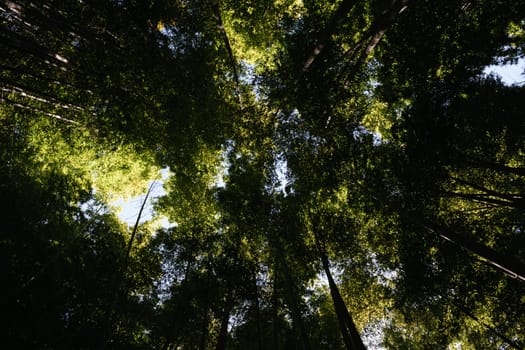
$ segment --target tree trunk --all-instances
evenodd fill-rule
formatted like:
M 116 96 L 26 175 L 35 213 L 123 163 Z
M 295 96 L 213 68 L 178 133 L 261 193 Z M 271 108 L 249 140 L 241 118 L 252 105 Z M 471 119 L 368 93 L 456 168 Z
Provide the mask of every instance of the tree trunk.
M 519 209 L 523 208 L 523 204 L 521 203 L 522 199 L 506 200 L 508 199 L 498 199 L 487 196 L 489 195 L 481 194 L 462 193 L 454 192 L 443 192 L 443 197 L 453 197 L 465 199 L 471 201 L 489 204 L 496 206 L 500 206 Z
M 308 336 L 301 314 L 296 290 L 295 285 L 293 281 L 291 273 L 285 259 L 283 251 L 281 246 L 277 243 L 277 249 L 279 261 L 284 273 L 285 281 L 285 285 L 287 292 L 288 296 L 288 300 L 292 313 L 292 318 L 294 322 L 294 325 L 298 331 L 303 346 L 303 350 L 310 350 L 311 348 Z
M 488 196 L 497 197 L 503 200 L 507 200 L 507 201 L 519 203 L 523 198 L 522 194 L 515 194 L 503 193 L 492 190 L 485 187 L 472 182 L 455 177 L 451 176 L 450 178 L 455 181 L 459 183 L 470 187 L 474 189 L 485 193 L 483 194 L 477 194 L 480 196 Z
M 205 309 L 202 326 L 201 333 L 201 337 L 199 347 L 200 350 L 205 350 L 207 346 L 207 339 L 209 331 L 209 316 L 210 300 L 209 289 L 210 291 L 211 274 L 212 274 L 210 265 L 208 265 L 207 268 L 206 291 L 206 299 L 204 307 Z
M 340 326 L 343 339 L 347 350 L 364 350 L 366 349 L 348 310 L 341 296 L 337 286 L 331 274 L 328 258 L 324 253 L 321 253 L 321 259 L 325 273 L 328 279 L 330 291 Z
M 350 58 L 350 63 L 352 67 L 349 74 L 350 77 L 354 75 L 362 64 L 364 63 L 366 59 L 379 43 L 388 29 L 394 22 L 399 14 L 404 11 L 407 6 L 407 0 L 393 0 L 390 8 L 375 20 L 359 42 L 351 49 L 346 52 Z M 367 43 L 363 51 L 362 48 L 366 41 Z
M 228 333 L 228 328 L 230 316 L 231 311 L 233 307 L 233 302 L 231 294 L 231 291 L 228 291 L 228 296 L 227 296 L 221 320 L 221 324 L 219 334 L 216 345 L 215 350 L 225 350 L 226 348 Z
M 54 113 L 50 113 L 24 104 L 22 104 L 4 97 L 0 97 L 0 103 L 6 103 L 11 105 L 17 108 L 27 110 L 36 113 L 54 118 L 59 120 L 62 121 L 80 126 L 81 125 L 79 122 L 72 120 L 66 118 L 60 115 Z
M 261 350 L 263 349 L 262 330 L 262 326 L 260 308 L 259 296 L 259 292 L 257 284 L 257 278 L 255 275 L 254 280 L 254 305 L 256 314 L 257 328 L 257 339 L 258 349 Z
M 334 14 L 327 25 L 322 31 L 319 36 L 316 46 L 310 55 L 306 60 L 303 66 L 303 72 L 307 71 L 313 63 L 317 57 L 328 43 L 331 37 L 335 32 L 338 26 L 344 22 L 345 18 L 355 4 L 355 1 L 351 0 L 343 0 Z
M 504 255 L 498 252 L 493 249 L 475 241 L 473 239 L 454 232 L 446 228 L 433 223 L 423 218 L 407 212 L 402 206 L 396 203 L 391 203 L 394 211 L 403 218 L 415 224 L 422 226 L 446 240 L 470 252 L 486 261 L 493 267 L 505 273 L 511 277 L 525 282 L 525 264 L 521 261 L 512 256 Z M 365 192 L 369 194 L 371 198 L 384 207 L 384 203 L 367 189 L 362 187 Z
M 525 176 L 525 168 L 521 167 L 513 167 L 505 165 L 500 163 L 487 161 L 480 159 L 463 155 L 464 159 L 473 167 L 489 169 L 497 171 L 521 176 Z
M 48 63 L 50 64 L 64 70 L 66 69 L 65 67 L 68 63 L 67 59 L 59 55 L 58 53 L 50 51 L 33 40 L 22 36 L 18 34 L 2 28 L 0 26 L 0 31 L 3 44 L 12 47 L 13 49 L 22 51 L 33 55 L 45 61 L 53 62 L 55 63 Z
M 176 323 L 170 327 L 173 330 L 166 335 L 166 339 L 162 348 L 162 350 L 168 350 L 173 342 L 177 341 L 179 337 L 179 328 Z M 181 286 L 184 286 L 188 281 L 188 280 L 192 265 L 192 261 L 188 260 L 187 263 L 184 274 L 184 277 L 181 282 Z M 180 308 L 180 304 L 184 302 L 183 298 L 178 298 L 177 301 L 175 310 L 174 314 L 178 313 Z M 177 349 L 177 347 L 174 348 Z
M 521 346 L 516 342 L 512 340 L 506 336 L 502 333 L 498 331 L 493 327 L 481 321 L 465 307 L 462 305 L 452 300 L 450 303 L 470 318 L 472 319 L 489 330 L 493 333 L 499 338 L 513 348 L 518 350 L 522 350 L 524 348 Z
M 501 254 L 489 247 L 474 241 L 472 238 L 468 238 L 451 231 L 446 228 L 424 221 L 419 222 L 433 232 L 450 242 L 455 244 L 480 257 L 487 261 L 489 264 L 510 276 L 525 282 L 525 264 L 511 256 Z
M 234 75 L 234 79 L 236 88 L 236 93 L 240 109 L 243 110 L 243 105 L 242 96 L 240 90 L 240 81 L 239 76 L 236 59 L 235 58 L 231 46 L 230 41 L 225 29 L 220 10 L 218 3 L 214 0 L 211 0 L 211 6 L 216 22 L 218 28 L 223 38 L 222 38 L 226 48 L 230 62 L 231 67 Z
M 279 350 L 279 326 L 278 321 L 279 323 L 278 314 L 278 301 L 276 287 L 277 282 L 275 276 L 273 280 L 272 301 L 273 323 L 273 349 L 275 350 Z

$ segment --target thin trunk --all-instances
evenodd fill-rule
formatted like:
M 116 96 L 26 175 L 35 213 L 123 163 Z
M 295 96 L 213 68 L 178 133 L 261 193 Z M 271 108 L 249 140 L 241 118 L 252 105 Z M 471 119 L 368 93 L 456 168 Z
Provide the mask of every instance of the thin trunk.
M 126 270 L 133 243 L 140 221 L 144 208 L 154 187 L 157 184 L 158 176 L 151 184 L 146 194 L 141 206 L 133 229 L 131 235 L 126 251 L 124 270 L 125 268 Z
M 309 57 L 306 60 L 303 66 L 303 72 L 307 71 L 313 63 L 317 57 L 328 43 L 331 37 L 335 32 L 338 26 L 339 26 L 344 22 L 345 18 L 348 14 L 355 4 L 355 0 L 343 0 L 325 28 L 324 28 L 320 34 L 316 45 Z
M 276 286 L 277 282 L 275 276 L 273 280 L 272 301 L 273 323 L 273 349 L 275 350 L 279 350 L 279 330 L 278 305 L 277 290 Z
M 495 328 L 480 320 L 465 307 L 458 303 L 453 300 L 449 302 L 470 318 L 472 319 L 489 330 L 493 333 L 503 341 L 513 348 L 518 350 L 522 350 L 523 348 L 522 346 L 508 337 L 502 333 L 496 330 Z
M 351 316 L 341 296 L 338 288 L 331 274 L 329 262 L 327 256 L 323 253 L 321 253 L 321 259 L 325 273 L 328 279 L 330 291 L 340 326 L 345 345 L 348 350 L 364 350 L 366 349 L 359 334 Z
M 255 276 L 254 281 L 254 292 L 255 294 L 254 299 L 254 303 L 256 315 L 257 325 L 257 333 L 258 349 L 261 350 L 263 349 L 262 330 L 261 312 L 260 308 L 259 293 L 257 282 L 257 278 Z
M 525 264 L 511 256 L 501 254 L 489 247 L 474 241 L 472 238 L 465 237 L 443 227 L 424 221 L 417 220 L 428 229 L 450 242 L 455 244 L 476 255 L 488 262 L 489 264 L 510 276 L 511 277 L 525 282 Z
M 55 78 L 48 77 L 48 76 L 36 73 L 36 72 L 18 67 L 9 66 L 9 65 L 0 64 L 0 69 L 24 75 L 27 75 L 35 79 L 46 81 L 59 86 L 67 86 L 75 89 L 80 91 L 88 93 L 89 95 L 93 95 L 92 91 L 85 88 L 79 87 L 69 82 Z
M 29 91 L 20 86 L 10 82 L 6 81 L 5 84 L 9 84 L 11 87 L 0 87 L 0 90 L 7 93 L 14 93 L 22 97 L 45 104 L 58 108 L 69 110 L 73 110 L 79 112 L 83 112 L 86 110 L 83 108 L 55 98 L 50 96 L 46 96 L 46 94 L 43 94 L 40 96 Z M 1 83 L 4 79 L 0 78 Z
M 55 62 L 55 65 L 61 69 L 66 70 L 65 66 L 68 62 L 68 60 L 57 53 L 50 51 L 33 40 L 22 36 L 16 33 L 0 27 L 0 33 L 2 34 L 3 44 L 4 44 L 13 48 L 36 56 L 44 60 Z
M 236 60 L 234 56 L 228 36 L 225 29 L 220 10 L 218 3 L 214 0 L 211 0 L 210 3 L 216 21 L 217 27 L 220 32 L 227 51 L 230 62 L 231 67 L 233 71 L 236 88 L 236 93 L 239 104 L 241 111 L 243 110 L 243 103 L 241 94 L 240 89 L 240 82 L 237 64 Z
M 179 328 L 176 323 L 172 326 L 173 328 L 173 332 L 170 332 L 166 337 L 162 350 L 168 350 L 173 342 L 179 338 L 179 332 L 180 326 Z M 184 277 L 180 285 L 183 286 L 186 284 L 191 270 L 192 262 L 188 259 L 184 274 Z M 174 314 L 177 314 L 179 311 L 181 306 L 180 304 L 186 301 L 182 298 L 178 298 L 177 301 L 175 310 Z M 178 345 L 173 348 L 178 349 Z
M 209 319 L 208 310 L 208 299 L 206 302 L 205 309 L 201 331 L 201 336 L 199 344 L 199 349 L 201 350 L 205 350 L 206 348 L 207 343 L 208 327 L 208 317 Z
M 520 209 L 524 207 L 523 206 L 522 201 L 516 200 L 505 200 L 488 197 L 487 195 L 479 194 L 462 193 L 445 191 L 441 194 L 446 197 L 454 197 L 461 198 L 477 202 L 485 203 L 494 205 Z
M 470 187 L 479 191 L 481 191 L 488 195 L 510 201 L 518 201 L 523 199 L 523 196 L 520 194 L 511 194 L 503 193 L 492 190 L 480 185 L 455 177 L 452 176 L 451 179 L 459 183 Z
M 38 28 L 45 28 L 51 33 L 55 32 L 68 35 L 74 39 L 82 38 L 91 41 L 101 41 L 101 43 L 107 44 L 107 42 L 101 39 L 100 35 L 93 32 L 85 31 L 85 25 L 79 23 L 75 23 L 70 19 L 65 18 L 63 15 L 56 11 L 50 11 L 55 7 L 51 4 L 46 4 L 42 2 L 30 2 L 26 5 L 22 5 L 20 1 L 16 3 L 9 1 L 5 1 L 8 11 L 16 15 L 22 21 L 31 26 L 35 23 Z M 113 42 L 117 41 L 114 34 L 109 33 L 106 29 L 98 28 L 91 28 L 96 29 Z
M 294 326 L 298 327 L 298 331 L 302 344 L 304 350 L 310 350 L 311 348 L 307 332 L 301 314 L 298 301 L 296 289 L 292 277 L 291 273 L 285 259 L 282 248 L 278 243 L 277 248 L 279 261 L 284 273 L 285 281 L 285 285 L 287 292 L 288 296 L 288 300 L 291 308 L 293 321 L 294 321 Z
M 233 306 L 232 292 L 228 290 L 228 293 L 224 307 L 223 312 L 219 334 L 215 350 L 225 350 L 226 348 L 228 333 L 228 328 L 231 310 L 232 310 Z
M 209 294 L 211 275 L 211 270 L 209 266 L 208 267 L 207 271 L 206 290 L 206 299 L 205 304 L 204 306 L 205 310 L 201 332 L 201 336 L 199 348 L 200 350 L 204 350 L 206 349 L 207 337 L 208 333 L 209 315 Z
M 59 120 L 62 121 L 76 125 L 81 125 L 79 122 L 65 118 L 60 115 L 43 111 L 43 110 L 19 103 L 3 97 L 0 97 L 0 103 L 7 103 L 15 107 L 26 110 L 36 113 L 51 117 Z
M 493 249 L 475 241 L 473 239 L 454 232 L 446 228 L 433 223 L 421 217 L 417 217 L 403 209 L 398 203 L 391 203 L 395 212 L 403 218 L 413 223 L 421 226 L 448 241 L 462 248 L 484 260 L 493 267 L 503 272 L 511 277 L 525 282 L 525 264 L 521 261 L 512 256 L 504 255 L 498 252 Z M 384 206 L 384 201 L 382 201 L 375 195 L 365 188 L 361 187 L 371 198 L 380 205 Z
M 487 160 L 465 154 L 458 150 L 457 154 L 458 160 L 466 163 L 466 164 L 475 168 L 496 170 L 495 171 L 521 176 L 525 176 L 525 168 L 521 167 L 513 167 L 497 162 L 487 161 Z
M 155 179 L 150 186 L 147 192 L 143 201 L 140 209 L 133 229 L 131 235 L 126 251 L 126 253 L 122 267 L 122 271 L 117 271 L 117 278 L 114 289 L 111 302 L 109 306 L 106 318 L 107 322 L 104 338 L 104 343 L 101 349 L 105 349 L 109 344 L 108 333 L 114 329 L 115 306 L 114 306 L 118 298 L 119 294 L 124 292 L 122 286 L 125 274 L 127 269 L 132 246 L 136 234 L 143 210 L 151 192 L 153 188 L 156 183 L 157 179 Z
M 351 49 L 347 51 L 347 54 L 350 58 L 350 64 L 352 67 L 349 74 L 350 77 L 354 75 L 367 58 L 379 43 L 386 32 L 402 12 L 406 9 L 408 1 L 406 0 L 393 0 L 390 9 L 384 13 L 375 20 L 359 42 Z M 363 46 L 365 42 L 367 43 L 363 50 Z

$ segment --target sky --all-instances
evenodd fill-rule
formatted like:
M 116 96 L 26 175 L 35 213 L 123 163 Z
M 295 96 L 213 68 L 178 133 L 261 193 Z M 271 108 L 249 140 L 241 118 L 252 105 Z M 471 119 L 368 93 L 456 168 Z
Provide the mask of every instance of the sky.
M 484 73 L 487 74 L 493 73 L 500 76 L 503 82 L 508 85 L 512 85 L 514 84 L 521 85 L 525 83 L 525 75 L 523 74 L 525 69 L 525 59 L 520 59 L 517 64 L 511 65 L 512 64 L 502 65 L 495 65 L 489 66 L 485 68 Z
M 121 209 L 116 213 L 120 219 L 129 226 L 134 226 L 136 222 L 138 214 L 146 196 L 145 192 L 144 194 L 132 198 L 127 201 L 120 199 L 110 204 Z M 160 169 L 161 179 L 154 181 L 155 180 L 150 181 L 149 186 L 153 185 L 152 189 L 140 218 L 139 223 L 144 223 L 144 222 L 152 219 L 154 214 L 153 205 L 156 199 L 166 194 L 163 185 L 164 181 L 171 176 L 168 168 Z M 167 218 L 161 218 L 160 223 L 163 227 L 169 227 L 174 225 L 170 223 Z

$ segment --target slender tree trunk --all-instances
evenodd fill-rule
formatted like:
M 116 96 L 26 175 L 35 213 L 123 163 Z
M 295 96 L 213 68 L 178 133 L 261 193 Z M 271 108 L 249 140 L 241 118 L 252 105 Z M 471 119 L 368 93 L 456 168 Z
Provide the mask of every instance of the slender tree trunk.
M 371 53 L 379 43 L 388 29 L 394 22 L 397 19 L 398 15 L 406 9 L 408 1 L 406 0 L 393 0 L 391 3 L 391 7 L 375 20 L 365 34 L 362 40 L 357 43 L 353 48 L 347 51 L 350 58 L 351 69 L 349 75 L 353 76 Z M 367 43 L 363 51 L 362 49 L 365 42 Z
M 272 301 L 273 323 L 273 349 L 275 350 L 279 350 L 279 326 L 278 309 L 277 286 L 277 281 L 275 275 L 273 279 Z
M 277 247 L 278 257 L 284 273 L 285 281 L 285 286 L 288 295 L 288 299 L 291 309 L 295 327 L 298 329 L 299 336 L 301 340 L 302 344 L 304 350 L 310 350 L 311 348 L 309 338 L 300 311 L 297 293 L 295 288 L 295 284 L 293 281 L 291 273 L 285 259 L 282 248 L 278 243 Z
M 226 293 L 228 293 L 223 310 L 223 314 L 221 320 L 221 324 L 219 334 L 216 345 L 215 350 L 225 350 L 226 348 L 228 333 L 228 328 L 230 316 L 231 311 L 233 307 L 232 291 L 231 290 Z
M 351 316 L 341 296 L 338 288 L 331 274 L 329 262 L 327 256 L 323 253 L 321 253 L 321 258 L 324 270 L 328 280 L 329 286 L 335 309 L 341 329 L 341 331 L 345 345 L 348 350 L 364 350 L 366 349 L 359 334 Z
M 57 53 L 49 50 L 33 40 L 24 37 L 18 34 L 2 28 L 0 26 L 0 32 L 3 43 L 4 44 L 13 48 L 33 55 L 45 61 L 55 62 L 51 64 L 64 70 L 67 69 L 64 67 L 68 64 L 68 60 Z
M 230 62 L 231 67 L 234 75 L 234 79 L 236 88 L 236 93 L 240 109 L 243 110 L 243 104 L 242 97 L 240 89 L 240 82 L 237 64 L 235 57 L 232 50 L 229 38 L 225 29 L 221 14 L 219 5 L 215 0 L 211 0 L 210 3 L 216 22 L 218 28 L 223 38 L 222 38 L 226 48 Z
M 166 339 L 162 348 L 162 350 L 168 350 L 173 342 L 177 341 L 179 337 L 179 328 L 176 323 L 172 326 L 173 330 L 166 335 Z M 187 283 L 191 269 L 192 261 L 188 260 L 187 263 L 184 274 L 184 277 L 180 285 L 183 286 Z M 186 301 L 181 298 L 177 298 L 176 308 L 174 314 L 177 314 L 181 306 L 181 302 L 182 303 Z M 177 346 L 174 348 L 177 349 Z
M 24 104 L 19 103 L 9 99 L 8 98 L 0 97 L 0 103 L 6 103 L 11 105 L 17 108 L 26 110 L 31 111 L 31 112 L 40 114 L 57 119 L 61 121 L 76 125 L 81 125 L 79 122 L 72 120 L 66 118 L 60 115 L 54 113 L 50 113 Z
M 209 294 L 211 275 L 211 269 L 209 265 L 207 271 L 206 291 L 206 295 L 205 310 L 204 314 L 202 327 L 201 332 L 201 336 L 199 348 L 201 350 L 206 350 L 208 332 L 209 332 L 208 328 L 209 322 Z
M 506 207 L 514 208 L 519 209 L 523 208 L 523 204 L 521 203 L 522 199 L 516 199 L 512 200 L 504 199 L 499 199 L 488 197 L 487 195 L 481 194 L 462 193 L 454 192 L 442 192 L 443 196 L 449 197 L 453 197 L 462 198 L 467 200 L 489 204 Z
M 467 156 L 466 155 L 461 156 L 473 167 L 489 169 L 505 173 L 517 175 L 521 176 L 525 176 L 525 168 L 521 167 L 513 167 L 502 164 L 501 163 L 486 161 L 485 160 Z
M 335 32 L 338 26 L 339 26 L 344 22 L 345 18 L 348 14 L 355 4 L 355 0 L 343 0 L 325 28 L 321 31 L 316 45 L 309 57 L 306 60 L 303 66 L 303 72 L 307 71 L 324 48 L 328 43 L 331 37 Z
M 64 80 L 47 76 L 28 69 L 21 68 L 8 65 L 0 64 L 0 69 L 24 75 L 27 75 L 35 79 L 32 80 L 39 80 L 46 81 L 55 85 L 59 87 L 67 86 L 72 88 L 86 93 L 90 95 L 94 95 L 92 91 L 87 89 L 84 87 L 80 87 L 73 84 Z
M 89 28 L 93 31 L 86 30 L 84 24 L 74 21 L 70 18 L 66 18 L 57 11 L 52 11 L 55 7 L 51 4 L 46 4 L 41 1 L 36 2 L 32 1 L 22 5 L 22 1 L 13 2 L 8 0 L 6 2 L 8 11 L 16 15 L 17 19 L 25 24 L 35 25 L 39 28 L 45 29 L 51 32 L 55 32 L 67 34 L 76 39 L 81 38 L 92 42 L 97 41 L 101 41 L 101 45 L 109 43 L 102 39 L 101 35 L 114 43 L 117 42 L 116 38 L 104 28 Z
M 257 338 L 258 350 L 262 350 L 263 346 L 262 333 L 262 329 L 261 314 L 260 309 L 259 292 L 257 284 L 257 277 L 255 276 L 253 281 L 254 283 L 254 305 L 256 314 L 257 326 Z
M 199 344 L 199 349 L 201 350 L 205 350 L 206 348 L 207 343 L 208 327 L 208 319 L 209 317 L 208 312 L 209 314 L 208 305 L 208 299 L 206 302 L 203 320 L 201 331 L 201 336 Z
M 474 241 L 473 239 L 454 232 L 448 228 L 442 227 L 423 218 L 407 212 L 402 206 L 396 203 L 391 203 L 395 212 L 408 221 L 421 226 L 436 234 L 446 240 L 470 252 L 486 261 L 493 267 L 503 272 L 511 277 L 525 282 L 525 264 L 521 261 L 512 256 L 504 255 L 485 245 Z M 365 192 L 369 194 L 371 198 L 384 207 L 384 203 L 367 189 L 362 187 Z
M 48 94 L 37 91 L 32 88 L 3 77 L 0 77 L 0 83 L 2 83 L 2 87 L 1 90 L 8 93 L 13 92 L 20 96 L 59 108 L 70 110 L 74 110 L 78 112 L 83 112 L 86 110 L 79 106 L 75 105 L 56 97 L 52 96 Z
M 470 318 L 486 328 L 496 335 L 499 338 L 513 348 L 519 350 L 524 349 L 517 342 L 512 340 L 502 333 L 498 331 L 493 327 L 480 320 L 465 307 L 459 303 L 451 299 L 450 303 Z
M 442 227 L 425 222 L 424 221 L 423 225 L 441 237 L 449 241 L 486 260 L 489 264 L 510 276 L 510 277 L 518 279 L 525 282 L 525 264 L 522 262 L 511 256 L 501 254 L 491 248 L 479 243 L 475 242 L 472 238 L 468 238 Z

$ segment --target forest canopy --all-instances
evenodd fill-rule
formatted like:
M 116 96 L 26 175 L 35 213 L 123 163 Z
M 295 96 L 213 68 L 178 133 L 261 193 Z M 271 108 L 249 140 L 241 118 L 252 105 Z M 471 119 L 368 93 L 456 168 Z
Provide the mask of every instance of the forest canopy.
M 434 1 L 386 0 L 241 0 L 96 0 L 46 1 L 1 0 L 0 5 L 0 195 L 3 200 L 0 253 L 3 282 L 1 328 L 5 347 L 16 349 L 305 349 L 524 349 L 525 338 L 525 84 L 508 84 L 484 69 L 493 64 L 514 64 L 525 57 L 525 0 Z M 124 223 L 117 215 L 115 203 L 142 195 L 133 224 Z M 154 202 L 153 218 L 144 221 L 146 203 Z M 162 195 L 153 198 L 152 188 L 163 185 Z M 158 225 L 162 217 L 171 224 Z

